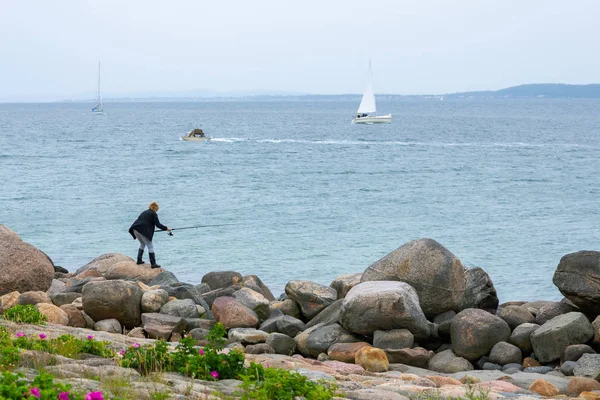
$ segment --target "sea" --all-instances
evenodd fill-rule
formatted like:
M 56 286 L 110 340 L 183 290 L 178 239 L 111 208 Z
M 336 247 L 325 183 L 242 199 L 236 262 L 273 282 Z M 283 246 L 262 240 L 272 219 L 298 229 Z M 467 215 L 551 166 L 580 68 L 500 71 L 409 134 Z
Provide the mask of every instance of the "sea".
M 600 100 L 544 99 L 381 99 L 377 109 L 395 116 L 392 125 L 351 125 L 358 100 L 323 100 L 268 99 L 263 101 L 117 102 L 105 103 L 105 115 L 94 115 L 86 103 L 0 104 L 0 222 L 19 234 L 21 238 L 47 253 L 56 264 L 73 271 L 100 255 L 114 252 L 136 257 L 138 245 L 126 230 L 152 200 L 160 203 L 159 220 L 171 228 L 217 225 L 154 234 L 157 261 L 184 282 L 198 284 L 207 272 L 231 270 L 258 276 L 278 296 L 290 280 L 310 280 L 327 286 L 339 275 L 362 272 L 371 264 L 412 239 L 433 238 L 457 256 L 466 267 L 480 266 L 491 276 L 501 301 L 562 299 L 551 279 L 562 255 L 582 250 L 600 250 Z M 212 139 L 207 142 L 185 142 L 180 137 L 193 128 L 202 128 Z

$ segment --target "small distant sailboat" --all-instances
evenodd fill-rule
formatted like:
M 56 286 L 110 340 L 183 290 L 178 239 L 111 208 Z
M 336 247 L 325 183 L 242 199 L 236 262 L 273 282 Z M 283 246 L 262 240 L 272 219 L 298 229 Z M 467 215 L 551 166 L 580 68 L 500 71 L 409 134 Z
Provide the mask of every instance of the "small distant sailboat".
M 98 77 L 97 98 L 97 102 L 96 106 L 92 108 L 92 112 L 97 115 L 102 115 L 104 114 L 103 105 L 100 88 L 100 61 L 98 64 Z
M 369 60 L 369 71 L 366 88 L 363 94 L 361 102 L 357 111 L 356 117 L 353 118 L 352 123 L 364 123 L 368 124 L 379 123 L 392 123 L 392 115 L 390 114 L 378 116 L 376 112 L 376 104 L 372 82 L 372 72 L 371 63 Z

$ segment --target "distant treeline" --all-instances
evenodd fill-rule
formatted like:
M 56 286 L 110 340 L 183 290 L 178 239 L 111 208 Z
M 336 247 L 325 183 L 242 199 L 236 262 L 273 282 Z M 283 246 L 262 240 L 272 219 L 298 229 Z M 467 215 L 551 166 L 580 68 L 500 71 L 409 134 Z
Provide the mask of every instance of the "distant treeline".
M 414 95 L 382 94 L 376 94 L 378 100 L 421 99 L 441 99 L 498 98 L 600 98 L 600 84 L 575 85 L 565 84 L 526 84 L 493 91 L 476 91 L 444 94 Z M 237 100 L 285 100 L 308 101 L 356 101 L 361 98 L 361 94 L 322 95 L 300 94 L 302 95 L 272 96 L 249 96 L 241 98 L 237 98 Z
M 565 84 L 525 84 L 494 91 L 476 91 L 455 93 L 420 95 L 376 94 L 378 100 L 388 101 L 417 99 L 431 99 L 435 100 L 446 99 L 471 99 L 534 98 L 600 98 L 600 84 L 575 85 Z M 243 101 L 351 101 L 355 102 L 360 101 L 361 94 L 322 95 L 312 94 L 299 94 L 295 93 L 285 94 L 252 94 L 240 95 L 205 93 L 199 91 L 193 96 L 191 92 L 173 96 L 172 94 L 145 96 L 112 97 L 108 96 L 104 98 L 105 102 L 184 102 Z M 92 100 L 66 100 L 76 102 L 92 102 Z
M 565 84 L 526 84 L 493 91 L 478 91 L 448 94 L 443 96 L 450 98 L 532 98 L 536 97 L 553 98 L 600 98 L 600 84 L 575 85 Z

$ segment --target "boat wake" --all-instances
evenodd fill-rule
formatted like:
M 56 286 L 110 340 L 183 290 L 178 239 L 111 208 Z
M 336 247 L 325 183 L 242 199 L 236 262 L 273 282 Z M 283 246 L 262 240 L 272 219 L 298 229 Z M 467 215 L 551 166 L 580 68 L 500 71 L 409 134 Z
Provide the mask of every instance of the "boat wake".
M 218 138 L 212 137 L 211 142 L 234 143 L 247 142 L 251 143 L 270 144 L 295 144 L 318 145 L 357 146 L 391 146 L 424 147 L 464 147 L 487 148 L 561 148 L 584 149 L 599 149 L 600 146 L 569 143 L 537 143 L 515 142 L 493 142 L 489 143 L 473 142 L 434 142 L 412 141 L 388 141 L 362 140 L 308 139 L 255 139 L 238 137 Z

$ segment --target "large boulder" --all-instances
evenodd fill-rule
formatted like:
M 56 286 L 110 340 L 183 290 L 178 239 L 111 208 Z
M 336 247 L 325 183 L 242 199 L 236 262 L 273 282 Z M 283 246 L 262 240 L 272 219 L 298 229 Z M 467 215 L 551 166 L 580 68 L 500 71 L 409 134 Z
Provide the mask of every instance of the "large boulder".
M 149 290 L 143 293 L 141 300 L 141 307 L 143 313 L 158 313 L 165 304 L 169 301 L 169 297 L 167 292 L 163 289 L 156 289 L 152 290 Z
M 122 327 L 120 323 L 117 319 L 113 318 L 101 320 L 95 323 L 93 329 L 97 331 L 101 331 L 104 332 L 121 334 L 123 331 Z
M 143 293 L 139 286 L 134 283 L 121 280 L 111 280 L 107 281 L 89 282 L 83 287 L 82 296 L 83 310 L 95 321 L 113 318 L 117 320 L 129 330 L 139 325 L 141 321 L 141 298 Z
M 105 281 L 105 278 L 101 277 L 88 277 L 83 279 L 74 278 L 67 281 L 67 289 L 66 287 L 65 292 L 82 293 L 83 288 L 87 283 L 92 282 Z
M 373 339 L 373 346 L 382 349 L 398 349 L 411 348 L 413 344 L 414 340 L 414 336 L 409 330 L 405 329 L 392 329 L 394 330 L 384 331 L 378 330 L 374 332 Z
M 38 291 L 31 291 L 20 294 L 17 304 L 24 305 L 34 305 L 40 303 L 52 303 L 50 298 L 46 292 Z
M 193 300 L 189 299 L 184 299 L 182 300 L 173 300 L 166 303 L 160 308 L 160 314 L 164 314 L 177 317 L 186 318 L 198 318 L 200 315 L 196 306 Z
M 75 273 L 75 275 L 78 275 L 89 270 L 95 270 L 101 275 L 110 267 L 115 264 L 122 261 L 133 261 L 133 259 L 127 256 L 121 254 L 115 253 L 109 253 L 101 255 L 95 258 L 87 264 L 79 268 Z
M 276 300 L 274 296 L 268 287 L 262 282 L 258 276 L 254 275 L 248 275 L 243 277 L 243 282 L 244 286 L 257 292 L 263 295 L 268 301 L 272 301 Z
M 281 354 L 290 356 L 293 355 L 296 349 L 296 344 L 295 340 L 291 337 L 281 333 L 275 332 L 270 334 L 267 338 L 266 343 L 274 349 L 277 354 Z
M 265 320 L 270 316 L 271 310 L 269 305 L 269 301 L 261 293 L 246 287 L 244 287 L 234 293 L 233 292 L 233 297 L 239 302 L 244 305 L 256 312 L 257 315 L 261 321 Z
M 509 338 L 508 342 L 520 348 L 522 352 L 527 354 L 532 352 L 533 348 L 531 344 L 531 334 L 536 330 L 540 328 L 540 325 L 531 323 L 525 323 L 516 327 L 511 334 Z
M 551 302 L 548 304 L 541 306 L 537 311 L 535 315 L 535 323 L 541 325 L 552 319 L 556 317 L 570 312 L 579 311 L 579 309 L 571 304 L 562 301 L 560 302 Z
M 542 363 L 548 363 L 559 359 L 568 345 L 581 344 L 586 342 L 593 337 L 594 332 L 591 324 L 584 314 L 577 312 L 572 312 L 561 315 L 547 322 L 531 334 L 531 341 L 534 352 L 538 360 Z
M 215 272 L 210 272 L 203 276 L 201 282 L 208 284 L 211 290 L 217 290 L 215 289 L 225 288 L 234 285 L 239 285 L 243 282 L 243 278 L 241 274 L 237 272 L 233 271 L 213 271 Z
M 228 287 L 216 289 L 202 294 L 203 298 L 210 308 L 212 308 L 213 303 L 216 298 L 221 297 L 232 297 L 235 292 L 241 289 L 241 286 L 237 285 L 233 285 Z
M 171 287 L 166 287 L 165 290 L 167 290 L 169 296 L 172 296 L 180 300 L 187 299 L 193 300 L 195 304 L 202 306 L 205 310 L 209 310 L 210 306 L 204 297 L 204 292 L 201 284 L 196 286 L 182 283 L 177 286 Z M 205 288 L 208 285 L 204 285 Z
M 70 304 L 66 304 L 59 307 L 67 314 L 68 318 L 68 326 L 83 328 L 87 328 L 87 323 L 82 311 L 81 311 L 76 307 Z
M 269 337 L 269 333 L 259 330 L 252 328 L 233 328 L 229 330 L 228 335 L 229 342 L 237 342 L 241 343 L 245 345 L 250 344 L 265 343 L 268 337 Z
M 418 295 L 423 312 L 428 316 L 433 316 L 449 310 L 458 310 L 462 304 L 465 293 L 466 276 L 465 269 L 458 258 L 443 246 L 434 240 L 430 239 L 418 239 L 405 244 L 369 266 L 362 275 L 361 282 L 380 281 L 399 281 L 404 282 L 414 287 Z
M 311 327 L 317 324 L 322 323 L 328 324 L 339 323 L 341 308 L 343 303 L 343 299 L 339 299 L 334 302 L 313 318 L 306 324 L 306 328 Z
M 279 332 L 280 334 L 277 324 L 279 320 L 283 319 L 285 315 L 280 310 L 274 309 L 268 319 L 264 321 L 260 324 L 259 329 L 269 333 Z
M 473 365 L 469 361 L 464 358 L 458 356 L 451 350 L 446 350 L 436 354 L 429 360 L 428 367 L 430 370 L 443 373 L 452 373 L 464 371 L 469 371 L 474 369 Z
M 435 354 L 433 351 L 425 349 L 421 347 L 414 347 L 416 348 L 396 349 L 385 349 L 388 359 L 390 363 L 398 363 L 417 367 L 427 369 L 429 361 Z
M 568 254 L 562 257 L 553 276 L 553 282 L 564 296 L 583 311 L 596 315 L 600 314 L 600 252 L 596 251 L 579 251 L 579 252 Z
M 468 360 L 472 361 L 476 360 L 482 356 L 487 355 L 497 342 L 507 341 L 511 333 L 508 324 L 500 318 L 480 309 L 466 309 L 457 314 L 452 320 L 450 330 L 452 349 L 457 356 L 466 358 Z
M 66 283 L 58 280 L 57 278 L 53 279 L 50 287 L 46 292 L 47 295 L 51 297 L 56 294 L 65 292 L 67 287 Z
M 48 323 L 67 326 L 69 322 L 69 318 L 66 312 L 53 304 L 45 303 L 39 303 L 35 305 L 42 314 L 46 316 L 46 320 Z
M 349 290 L 353 287 L 360 283 L 363 273 L 354 273 L 352 274 L 344 274 L 339 276 L 334 279 L 330 285 L 330 287 L 336 290 L 338 299 L 343 299 Z
M 335 289 L 306 280 L 292 280 L 287 283 L 285 287 L 285 292 L 288 297 L 296 302 L 299 306 L 303 315 L 309 320 L 316 316 L 317 314 L 337 300 L 337 293 Z
M 152 280 L 149 283 L 150 286 L 158 285 L 163 286 L 167 286 L 173 284 L 179 283 L 179 281 L 173 273 L 169 271 L 163 270 Z
M 54 269 L 52 261 L 41 251 L 32 245 L 23 241 L 16 233 L 0 223 L 0 296 L 15 291 L 22 293 L 30 291 L 47 291 L 51 286 L 54 275 Z
M 498 308 L 499 301 L 496 290 L 490 277 L 483 269 L 479 267 L 465 269 L 465 293 L 459 309 L 461 310 L 469 308 L 478 308 L 492 311 Z
M 306 330 L 306 325 L 300 320 L 296 318 L 286 315 L 277 319 L 276 323 L 277 331 L 281 333 L 285 334 L 293 338 L 299 333 Z
M 522 354 L 520 348 L 512 344 L 505 342 L 497 342 L 493 347 L 490 352 L 489 358 L 491 363 L 495 363 L 500 365 L 504 365 L 512 363 L 522 364 Z
M 375 330 L 407 329 L 419 340 L 428 338 L 433 330 L 433 324 L 428 322 L 419 305 L 419 298 L 414 288 L 405 282 L 385 281 L 372 281 L 361 283 L 353 287 L 347 294 L 343 301 L 340 313 L 340 324 L 346 329 L 352 332 L 363 335 L 372 335 Z
M 259 323 L 259 319 L 257 315 L 254 311 L 240 303 L 233 297 L 224 296 L 222 297 L 217 297 L 212 304 L 212 310 L 217 322 L 221 322 L 226 329 L 241 327 L 244 328 L 253 328 L 257 327 Z
M 283 314 L 291 316 L 296 318 L 300 318 L 301 316 L 300 308 L 298 306 L 296 302 L 290 299 L 286 299 L 281 301 L 271 301 L 270 306 L 272 310 L 271 314 L 276 310 L 280 310 Z M 318 317 L 312 319 L 316 319 Z
M 110 280 L 120 279 L 125 280 L 133 280 L 142 282 L 146 284 L 150 282 L 163 271 L 162 268 L 151 268 L 149 264 L 144 264 L 138 265 L 135 261 L 131 260 L 132 261 L 120 261 L 110 266 L 101 274 L 105 279 Z
M 532 313 L 531 313 L 522 306 L 511 305 L 502 308 L 497 315 L 505 321 L 506 321 L 509 326 L 512 330 L 518 326 L 525 323 L 533 323 L 535 320 L 535 318 Z
M 82 296 L 81 293 L 67 292 L 63 293 L 58 293 L 51 296 L 51 299 L 52 303 L 60 307 L 61 306 L 67 304 L 71 304 L 73 301 Z
M 144 313 L 142 316 L 142 324 L 150 339 L 161 339 L 168 340 L 174 332 L 181 334 L 186 330 L 186 320 L 181 317 L 171 315 L 156 313 Z
M 338 324 L 326 325 L 319 324 L 296 335 L 295 340 L 297 345 L 297 349 L 304 355 L 316 358 L 322 353 L 326 353 L 331 346 L 336 343 L 342 343 L 357 342 L 358 340 Z

